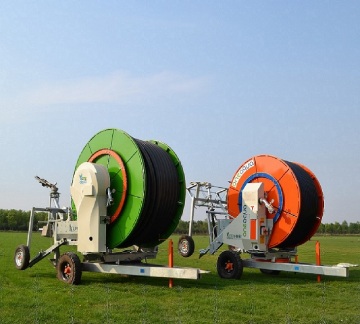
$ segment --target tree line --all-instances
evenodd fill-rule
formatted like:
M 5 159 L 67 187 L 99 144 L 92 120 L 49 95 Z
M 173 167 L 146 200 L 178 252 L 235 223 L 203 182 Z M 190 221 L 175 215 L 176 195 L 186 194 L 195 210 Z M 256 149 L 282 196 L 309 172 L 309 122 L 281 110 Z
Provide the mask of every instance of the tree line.
M 29 211 L 18 210 L 12 209 L 8 210 L 0 209 L 0 231 L 27 231 L 28 229 L 30 216 L 31 212 Z M 46 221 L 48 216 L 47 212 L 37 212 L 34 217 L 33 228 L 36 231 L 44 225 L 40 221 Z
M 27 231 L 30 217 L 30 211 L 17 210 L 13 209 L 8 210 L 0 209 L 0 231 Z M 318 229 L 317 234 L 326 235 L 360 234 L 360 222 L 353 223 L 351 222 L 344 221 L 341 223 L 338 222 L 321 224 Z M 206 220 L 193 221 L 192 234 L 208 234 L 208 225 Z M 42 221 L 46 221 L 48 216 L 46 212 L 37 212 L 34 217 L 33 228 L 36 231 L 43 226 Z M 189 221 L 180 220 L 178 225 L 174 233 L 177 234 L 184 234 L 188 233 L 189 227 Z
M 320 225 L 317 231 L 318 234 L 322 234 L 326 235 L 326 234 L 330 235 L 349 234 L 360 234 L 360 222 L 353 223 L 349 223 L 346 221 L 344 221 L 340 224 L 339 222 L 331 223 L 320 224 Z
M 360 222 L 352 223 L 348 223 L 347 221 L 343 221 L 341 224 L 338 222 L 333 223 L 321 224 L 320 225 L 317 231 L 317 234 L 324 235 L 331 235 L 354 234 L 360 234 Z M 199 221 L 194 221 L 192 228 L 193 234 L 208 234 L 208 225 L 206 220 L 201 220 Z M 175 231 L 176 234 L 184 234 L 188 233 L 189 225 L 189 221 L 183 221 L 181 219 Z

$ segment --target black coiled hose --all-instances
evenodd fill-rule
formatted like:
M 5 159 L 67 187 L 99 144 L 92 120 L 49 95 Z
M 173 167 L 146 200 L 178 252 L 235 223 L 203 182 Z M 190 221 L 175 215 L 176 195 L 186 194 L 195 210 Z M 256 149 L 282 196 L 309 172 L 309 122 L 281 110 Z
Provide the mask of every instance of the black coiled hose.
M 152 242 L 157 242 L 163 238 L 162 236 L 171 225 L 175 216 L 178 207 L 179 187 L 179 180 L 176 168 L 167 152 L 155 144 L 145 141 L 134 139 L 144 159 L 146 176 L 145 181 L 146 182 L 145 191 L 144 206 L 134 229 L 131 234 L 122 245 L 152 245 Z
M 298 216 L 298 220 L 294 228 L 288 237 L 283 241 L 279 247 L 287 248 L 296 246 L 303 242 L 305 236 L 306 238 L 314 227 L 317 219 L 318 203 L 318 197 L 316 188 L 314 182 L 311 178 L 309 174 L 299 165 L 291 162 L 285 161 L 292 171 L 297 179 L 299 186 L 301 198 L 300 205 L 300 211 Z

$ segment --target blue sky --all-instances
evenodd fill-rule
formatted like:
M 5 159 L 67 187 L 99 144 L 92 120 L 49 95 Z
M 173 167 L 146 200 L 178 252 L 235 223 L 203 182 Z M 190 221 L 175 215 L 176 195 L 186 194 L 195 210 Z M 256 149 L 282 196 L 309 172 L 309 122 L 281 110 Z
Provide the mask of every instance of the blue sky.
M 69 188 L 76 161 L 83 147 L 94 134 L 105 128 L 120 128 L 139 139 L 157 139 L 167 143 L 175 150 L 183 164 L 187 181 L 208 181 L 216 185 L 225 186 L 243 162 L 256 154 L 271 154 L 283 159 L 302 163 L 311 169 L 321 182 L 325 197 L 324 222 L 360 221 L 358 209 L 360 180 L 358 169 L 360 162 L 359 128 L 360 114 L 360 2 L 355 1 L 78 1 L 3 1 L 0 5 L 0 143 L 1 150 L 0 207 L 28 210 L 33 206 L 45 206 L 48 202 L 48 192 L 34 181 L 37 174 L 59 184 L 62 205 L 69 205 Z M 188 217 L 188 205 L 184 213 L 184 220 Z

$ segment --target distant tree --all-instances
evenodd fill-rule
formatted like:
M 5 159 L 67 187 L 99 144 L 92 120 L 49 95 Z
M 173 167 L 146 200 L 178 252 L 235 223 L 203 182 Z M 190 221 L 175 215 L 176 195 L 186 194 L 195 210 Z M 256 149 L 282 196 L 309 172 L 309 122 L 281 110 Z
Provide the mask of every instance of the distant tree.
M 193 224 L 193 234 L 201 234 L 205 233 L 203 231 L 203 227 L 202 225 L 203 221 L 195 221 Z
M 326 228 L 327 230 L 327 234 L 335 234 L 335 225 L 332 223 L 328 224 L 327 224 Z
M 334 234 L 341 234 L 342 232 L 342 228 L 340 223 L 339 222 L 335 222 L 334 225 Z
M 357 223 L 350 223 L 349 226 L 348 233 L 351 234 L 360 234 L 360 222 L 355 222 Z
M 0 230 L 8 230 L 8 224 L 7 215 L 7 211 L 2 209 L 0 209 Z
M 179 234 L 187 234 L 188 232 L 189 222 L 186 222 L 182 220 L 180 220 L 178 225 L 174 233 Z
M 321 223 L 317 231 L 317 233 L 322 234 L 326 234 L 326 224 L 323 224 Z
M 18 221 L 21 221 L 17 219 L 17 214 L 16 210 L 12 209 L 7 212 L 7 222 L 10 230 L 16 230 L 17 228 Z
M 349 230 L 349 227 L 347 221 L 344 220 L 341 225 L 341 233 L 343 234 L 347 234 Z
M 207 221 L 203 220 L 198 220 L 200 221 L 195 221 L 193 222 L 192 231 L 193 234 L 201 234 L 203 235 L 208 233 L 208 230 Z M 188 234 L 189 228 L 189 221 L 183 221 L 181 219 L 175 231 L 176 234 Z

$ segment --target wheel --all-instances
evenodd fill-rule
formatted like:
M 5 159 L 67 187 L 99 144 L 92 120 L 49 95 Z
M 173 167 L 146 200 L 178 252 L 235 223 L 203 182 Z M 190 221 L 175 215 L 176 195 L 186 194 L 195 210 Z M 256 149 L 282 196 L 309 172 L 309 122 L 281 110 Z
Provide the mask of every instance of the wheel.
M 243 272 L 243 268 L 242 261 L 239 254 L 234 251 L 228 250 L 226 250 L 221 253 L 218 258 L 217 263 L 217 270 L 220 277 L 226 279 L 239 279 L 241 276 Z
M 182 235 L 179 239 L 178 245 L 178 249 L 181 256 L 186 257 L 190 257 L 194 252 L 195 245 L 192 237 L 187 235 Z
M 30 259 L 30 254 L 28 246 L 24 245 L 19 245 L 16 249 L 14 259 L 16 268 L 19 270 L 24 270 L 28 267 Z
M 264 269 L 260 269 L 260 272 L 267 275 L 277 275 L 281 272 L 278 270 L 274 270 Z
M 57 263 L 57 278 L 61 281 L 63 281 L 69 284 L 71 284 L 76 285 L 80 283 L 81 279 L 82 272 L 80 259 L 79 258 L 76 254 L 71 252 L 67 252 L 61 256 L 60 257 Z

